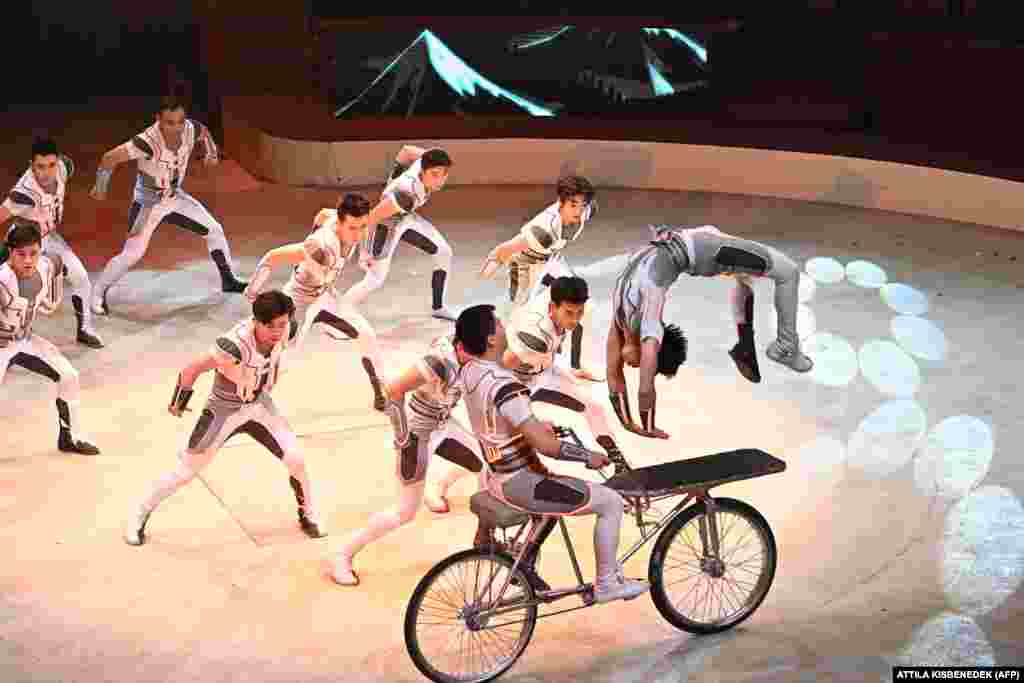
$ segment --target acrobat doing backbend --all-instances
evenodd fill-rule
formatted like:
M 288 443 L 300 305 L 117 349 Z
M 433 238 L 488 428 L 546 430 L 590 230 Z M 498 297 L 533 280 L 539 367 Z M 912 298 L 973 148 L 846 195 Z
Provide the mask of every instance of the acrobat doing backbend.
M 741 374 L 754 384 L 761 380 L 754 343 L 752 278 L 768 278 L 774 281 L 777 318 L 777 337 L 765 350 L 769 358 L 797 372 L 806 373 L 812 369 L 813 361 L 801 351 L 796 327 L 800 270 L 792 259 L 770 246 L 723 233 L 712 225 L 689 229 L 660 226 L 654 228 L 655 238 L 650 244 L 632 255 L 616 282 L 612 296 L 612 319 L 607 340 L 606 359 L 610 400 L 623 426 L 634 433 L 654 438 L 668 438 L 667 434 L 655 425 L 656 403 L 654 380 L 657 373 L 671 378 L 686 359 L 687 341 L 678 326 L 664 324 L 663 312 L 668 290 L 682 274 L 708 277 L 731 274 L 736 280 L 732 301 L 739 339 L 729 353 Z M 635 424 L 630 411 L 623 368 L 626 364 L 640 369 L 639 402 L 640 425 Z

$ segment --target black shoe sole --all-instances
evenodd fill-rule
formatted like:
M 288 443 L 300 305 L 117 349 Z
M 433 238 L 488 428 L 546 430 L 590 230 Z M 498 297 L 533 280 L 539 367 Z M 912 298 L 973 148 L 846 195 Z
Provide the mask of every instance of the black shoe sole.
M 729 354 L 741 375 L 746 379 L 753 383 L 760 383 L 761 377 L 756 356 L 756 352 L 751 352 L 742 350 L 737 347 L 733 347 L 729 352 Z

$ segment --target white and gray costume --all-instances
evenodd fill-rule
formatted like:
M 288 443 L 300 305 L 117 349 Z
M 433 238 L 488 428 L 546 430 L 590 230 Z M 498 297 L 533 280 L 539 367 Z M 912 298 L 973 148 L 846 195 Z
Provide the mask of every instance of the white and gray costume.
M 617 492 L 603 485 L 572 477 L 551 474 L 542 464 L 536 452 L 529 444 L 519 428 L 533 416 L 529 389 L 510 371 L 493 362 L 474 358 L 463 366 L 460 379 L 466 393 L 464 399 L 474 432 L 480 442 L 484 457 L 491 471 L 487 478 L 487 489 L 494 496 L 512 507 L 536 514 L 570 516 L 596 513 L 598 517 L 594 533 L 598 582 L 607 582 L 617 571 L 616 554 L 623 511 L 623 500 Z
M 94 313 L 104 313 L 107 290 L 118 281 L 142 258 L 157 227 L 164 222 L 177 226 L 205 238 L 210 255 L 218 269 L 224 291 L 242 291 L 234 275 L 230 249 L 221 223 L 197 200 L 180 188 L 187 174 L 190 160 L 198 143 L 204 144 L 206 158 L 217 159 L 217 148 L 206 126 L 189 118 L 185 123 L 179 147 L 172 149 L 166 142 L 156 122 L 121 146 L 138 165 L 133 201 L 129 215 L 129 232 L 121 252 L 109 261 L 94 287 Z
M 521 227 L 520 234 L 529 245 L 527 249 L 514 255 L 508 265 L 509 281 L 509 301 L 515 306 L 521 306 L 549 287 L 551 280 L 559 277 L 576 275 L 562 253 L 569 243 L 577 240 L 596 211 L 596 202 L 592 201 L 584 208 L 579 225 L 564 225 L 559 210 L 560 202 L 555 202 Z M 589 323 L 589 311 L 593 304 L 587 303 L 584 319 L 573 331 L 571 342 L 571 368 L 581 369 L 582 351 L 582 336 L 585 324 Z
M 512 369 L 516 377 L 530 390 L 531 400 L 547 403 L 572 410 L 584 414 L 591 430 L 604 448 L 608 447 L 601 437 L 612 438 L 612 432 L 604 408 L 595 402 L 570 373 L 554 362 L 566 336 L 566 330 L 559 329 L 548 313 L 551 300 L 550 288 L 546 288 L 513 313 L 507 328 L 508 349 L 520 359 L 522 365 Z
M 462 390 L 458 377 L 461 369 L 454 349 L 452 336 L 443 336 L 434 340 L 426 354 L 416 362 L 416 367 L 425 383 L 411 394 L 406 413 L 408 418 L 408 441 L 398 448 L 396 474 L 403 485 L 424 481 L 431 454 L 436 454 L 456 466 L 463 472 L 481 473 L 482 468 L 479 444 L 475 438 L 451 413 L 461 400 Z
M 450 463 L 450 467 L 442 477 L 441 487 L 445 489 L 468 472 L 480 474 L 482 486 L 485 475 L 478 440 L 450 414 L 462 397 L 462 388 L 458 381 L 460 368 L 450 335 L 434 339 L 426 354 L 416 362 L 416 367 L 425 383 L 414 391 L 407 406 L 401 402 L 390 404 L 389 409 L 395 433 L 395 475 L 401 487 L 397 506 L 373 514 L 364 528 L 354 533 L 340 550 L 340 555 L 348 561 L 367 545 L 414 519 L 422 502 L 425 481 L 432 456 L 436 454 Z
M 552 278 L 575 275 L 562 253 L 568 244 L 578 239 L 595 211 L 595 203 L 591 202 L 584 210 L 579 225 L 564 225 L 559 211 L 560 202 L 555 202 L 521 227 L 520 234 L 527 242 L 529 248 L 514 255 L 508 265 L 509 281 L 509 298 L 512 303 L 521 304 L 532 298 L 546 285 L 545 276 Z
M 648 338 L 662 342 L 665 326 L 662 316 L 668 290 L 682 274 L 707 277 L 732 274 L 737 281 L 731 297 L 736 324 L 752 324 L 753 292 L 749 282 L 751 277 L 767 277 L 775 282 L 774 298 L 777 315 L 778 340 L 773 344 L 799 356 L 799 341 L 796 325 L 800 271 L 794 261 L 780 251 L 764 244 L 723 233 L 713 226 L 703 226 L 694 229 L 660 228 L 652 244 L 633 254 L 617 280 L 612 295 L 613 317 L 619 329 L 639 337 L 641 343 Z
M 8 194 L 2 205 L 14 218 L 11 228 L 24 224 L 35 225 L 40 232 L 43 253 L 58 257 L 61 261 L 71 284 L 72 302 L 78 323 L 78 329 L 96 337 L 91 321 L 90 305 L 92 288 L 88 273 L 81 261 L 64 238 L 58 231 L 63 219 L 66 188 L 75 168 L 71 158 L 59 154 L 55 190 L 51 192 L 46 191 L 37 181 L 31 168 L 24 173 Z
M 380 362 L 375 331 L 366 319 L 352 307 L 345 304 L 336 289 L 336 283 L 350 257 L 359 245 L 342 243 L 337 236 L 336 227 L 338 218 L 336 211 L 328 211 L 326 220 L 303 241 L 304 259 L 294 269 L 283 290 L 295 303 L 295 319 L 299 325 L 299 332 L 294 347 L 300 349 L 313 324 L 320 324 L 331 338 L 356 338 L 364 358 L 369 358 L 378 368 Z M 249 298 L 256 298 L 269 274 L 269 268 L 265 274 L 258 271 L 247 291 Z
M 38 313 L 49 315 L 57 310 L 62 300 L 63 288 L 62 264 L 56 256 L 41 256 L 35 271 L 29 278 L 20 279 L 8 263 L 0 264 L 0 382 L 2 382 L 10 365 L 17 365 L 49 379 L 57 384 L 58 425 L 62 442 L 68 438 L 77 441 L 79 426 L 78 412 L 80 401 L 79 374 L 55 345 L 34 333 L 33 324 Z
M 299 517 L 315 522 L 318 518 L 308 475 L 295 433 L 287 421 L 280 413 L 270 395 L 279 375 L 282 354 L 298 332 L 298 326 L 293 320 L 288 339 L 278 342 L 266 357 L 258 349 L 254 334 L 254 319 L 242 322 L 216 340 L 210 351 L 217 364 L 211 393 L 179 457 L 179 465 L 156 482 L 148 496 L 141 502 L 137 511 L 137 526 L 141 529 L 149 515 L 162 501 L 187 484 L 209 464 L 225 442 L 237 434 L 247 434 L 283 462 L 290 476 L 289 480 L 299 507 Z
M 352 304 L 360 304 L 375 290 L 383 285 L 390 270 L 391 260 L 400 241 L 404 241 L 432 256 L 434 260 L 434 268 L 431 281 L 433 310 L 443 309 L 446 304 L 447 279 L 451 269 L 452 249 L 442 234 L 428 221 L 417 212 L 428 201 L 430 194 L 420 179 L 421 163 L 418 159 L 406 168 L 396 163 L 382 194 L 382 201 L 389 199 L 399 208 L 400 212 L 376 226 L 372 226 L 366 239 L 361 247 L 364 255 L 373 259 L 373 264 L 366 268 L 366 276 L 345 294 L 345 300 Z

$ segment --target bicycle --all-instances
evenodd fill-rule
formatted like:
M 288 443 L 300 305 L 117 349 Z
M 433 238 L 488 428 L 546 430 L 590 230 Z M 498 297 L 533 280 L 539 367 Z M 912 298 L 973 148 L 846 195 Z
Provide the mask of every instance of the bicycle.
M 512 667 L 530 643 L 537 619 L 594 606 L 592 584 L 584 582 L 564 518 L 550 515 L 536 515 L 510 507 L 484 490 L 472 495 L 470 508 L 483 522 L 500 531 L 504 539 L 496 543 L 458 552 L 437 563 L 419 582 L 405 611 L 404 632 L 407 651 L 419 671 L 436 683 L 492 681 Z M 774 578 L 778 550 L 768 521 L 749 504 L 730 498 L 712 498 L 710 489 L 727 483 L 785 471 L 785 462 L 757 449 L 742 449 L 633 469 L 623 456 L 612 459 L 616 473 L 604 482 L 624 497 L 627 515 L 633 516 L 642 537 L 618 561 L 624 563 L 657 534 L 648 567 L 651 598 L 661 615 L 676 628 L 695 634 L 710 634 L 728 630 L 751 616 L 765 599 Z M 538 549 L 557 524 L 561 531 L 578 584 L 572 587 L 543 590 L 533 584 L 520 565 L 529 550 Z M 440 625 L 457 645 L 468 648 L 441 662 L 447 652 L 432 652 L 428 629 Z M 658 521 L 645 518 L 654 501 L 685 496 Z M 577 595 L 584 604 L 540 615 L 537 608 Z M 695 572 L 690 579 L 670 579 L 665 573 L 680 568 Z M 556 435 L 583 444 L 571 429 L 556 427 Z M 695 593 L 698 604 L 686 611 L 680 603 Z M 727 604 L 714 612 L 708 603 L 716 596 Z M 742 543 L 737 549 L 725 550 L 726 542 L 739 536 Z M 680 562 L 676 553 L 690 550 L 697 558 Z M 686 591 L 678 601 L 673 598 L 673 585 Z M 746 549 L 748 541 L 760 551 L 752 556 Z M 484 653 L 493 647 L 498 653 Z

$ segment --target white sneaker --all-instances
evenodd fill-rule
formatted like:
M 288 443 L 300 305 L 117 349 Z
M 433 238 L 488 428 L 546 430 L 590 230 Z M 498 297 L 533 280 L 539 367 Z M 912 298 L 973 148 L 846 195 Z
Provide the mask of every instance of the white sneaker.
M 333 564 L 331 575 L 332 580 L 336 583 L 343 586 L 359 586 L 360 580 L 353 568 L 352 563 L 352 558 L 340 553 Z
M 784 365 L 797 372 L 804 373 L 808 372 L 812 369 L 814 365 L 812 360 L 798 349 L 785 348 L 777 339 L 766 348 L 766 354 L 771 360 Z
M 433 318 L 454 322 L 457 320 L 457 316 L 452 313 L 448 307 L 440 307 L 442 308 L 433 309 L 431 314 Z
M 140 546 L 144 544 L 145 540 L 145 526 L 151 512 L 143 512 L 139 509 L 130 519 L 124 531 L 124 539 L 127 544 L 134 546 Z
M 450 506 L 445 495 L 441 493 L 432 487 L 428 487 L 424 492 L 423 502 L 430 511 L 436 514 L 444 514 L 450 512 Z
M 595 581 L 594 593 L 594 603 L 605 603 L 617 600 L 632 600 L 647 592 L 651 586 L 647 581 L 635 579 L 629 579 L 625 577 L 621 565 L 608 579 Z
M 108 315 L 109 312 L 106 301 L 106 292 L 94 291 L 90 305 L 90 306 L 94 315 Z

